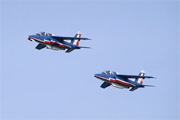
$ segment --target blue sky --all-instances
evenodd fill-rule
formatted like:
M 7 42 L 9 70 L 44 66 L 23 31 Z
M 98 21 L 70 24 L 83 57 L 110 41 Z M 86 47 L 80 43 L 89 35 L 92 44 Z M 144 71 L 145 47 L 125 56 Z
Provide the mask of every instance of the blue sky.
M 179 54 L 179 1 L 106 1 L 23 1 L 4 1 L 1 1 L 1 47 L 1 62 L 0 66 L 1 70 L 1 94 L 0 98 L 1 102 L 0 107 L 1 113 L 0 115 L 2 120 L 19 120 L 17 119 L 30 120 L 48 119 L 69 120 L 73 119 L 82 120 L 122 120 L 126 119 L 129 120 L 135 119 L 140 120 L 157 120 L 163 119 L 175 120 L 179 119 Z M 90 41 L 81 41 L 79 45 L 91 47 L 93 49 L 83 49 L 74 51 L 68 54 L 63 51 L 56 51 L 45 49 L 39 51 L 35 49 L 37 43 L 28 41 L 26 36 L 42 31 L 49 32 L 61 36 L 74 36 L 78 31 L 82 31 L 82 37 L 87 37 L 93 39 Z M 131 93 L 128 89 L 118 89 L 111 86 L 105 89 L 99 88 L 103 82 L 93 77 L 94 74 L 105 70 L 111 70 L 116 71 L 122 74 L 138 74 L 141 70 L 145 70 L 147 75 L 156 76 L 156 79 L 145 79 L 143 83 L 157 86 L 150 88 L 139 89 Z

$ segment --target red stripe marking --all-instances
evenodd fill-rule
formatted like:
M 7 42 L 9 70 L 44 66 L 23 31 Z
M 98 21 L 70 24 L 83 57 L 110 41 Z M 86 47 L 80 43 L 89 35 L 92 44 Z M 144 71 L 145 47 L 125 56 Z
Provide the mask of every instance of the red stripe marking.
M 54 41 L 49 41 L 45 40 L 44 42 L 40 40 L 30 37 L 29 38 L 39 42 L 47 44 L 52 45 L 56 42 Z M 71 47 L 61 44 L 57 42 L 57 43 L 59 46 L 58 47 L 70 49 Z
M 104 80 L 109 81 L 109 80 L 102 77 L 101 77 L 94 75 L 94 77 Z
M 110 78 L 110 82 L 116 83 L 121 85 L 130 87 L 134 87 L 135 85 L 130 84 L 130 83 L 119 80 L 111 79 Z M 95 75 L 93 76 L 103 80 L 109 81 L 109 80 L 102 77 L 100 77 Z
M 46 41 L 45 39 L 44 43 L 48 44 L 52 44 L 51 43 L 50 41 Z
M 110 79 L 111 82 L 117 83 L 124 86 L 134 87 L 136 85 L 129 84 L 131 83 L 125 82 L 120 80 Z
M 71 47 L 61 44 L 57 42 L 57 44 L 60 46 L 58 47 L 70 49 Z
M 78 39 L 76 45 L 79 46 L 79 41 Z

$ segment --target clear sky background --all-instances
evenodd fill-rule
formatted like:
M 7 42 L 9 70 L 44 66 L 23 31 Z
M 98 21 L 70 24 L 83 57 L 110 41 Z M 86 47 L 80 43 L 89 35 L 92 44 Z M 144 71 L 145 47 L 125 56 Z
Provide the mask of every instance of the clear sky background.
M 56 1 L 13 1 L 3 0 L 0 5 L 1 11 L 1 37 L 0 41 L 1 55 L 1 72 L 0 82 L 1 94 L 0 115 L 2 120 L 33 120 L 46 119 L 71 120 L 75 119 L 80 120 L 131 120 L 135 119 L 140 120 L 176 120 L 180 119 L 179 102 L 179 48 L 179 1 L 172 0 L 166 1 L 161 0 L 135 1 L 131 0 L 125 1 Z M 92 49 L 86 49 L 76 50 L 68 54 L 63 51 L 54 51 L 49 49 L 35 50 L 37 43 L 28 41 L 27 36 L 42 31 L 49 32 L 59 36 L 74 36 L 78 31 L 82 31 L 82 37 L 87 37 L 93 39 L 90 41 L 81 41 L 79 45 L 92 47 Z M 119 89 L 111 86 L 105 89 L 99 87 L 104 82 L 93 77 L 94 73 L 99 73 L 105 70 L 112 70 L 124 74 L 131 74 L 136 75 L 142 70 L 146 70 L 146 75 L 156 76 L 156 79 L 145 79 L 143 84 L 148 84 L 156 86 L 137 89 L 136 91 L 131 92 L 127 89 Z

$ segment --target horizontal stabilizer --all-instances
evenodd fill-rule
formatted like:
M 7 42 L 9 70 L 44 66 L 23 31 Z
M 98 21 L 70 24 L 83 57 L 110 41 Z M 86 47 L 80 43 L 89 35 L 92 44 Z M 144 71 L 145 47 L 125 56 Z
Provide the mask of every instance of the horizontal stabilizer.
M 145 87 L 154 87 L 156 86 L 150 85 L 142 85 Z
M 91 49 L 91 47 L 89 47 L 77 46 L 80 48 L 86 48 Z
M 75 49 L 69 49 L 65 52 L 68 53 L 69 53 L 73 51 Z
M 128 91 L 133 91 L 139 88 L 137 87 L 133 87 Z

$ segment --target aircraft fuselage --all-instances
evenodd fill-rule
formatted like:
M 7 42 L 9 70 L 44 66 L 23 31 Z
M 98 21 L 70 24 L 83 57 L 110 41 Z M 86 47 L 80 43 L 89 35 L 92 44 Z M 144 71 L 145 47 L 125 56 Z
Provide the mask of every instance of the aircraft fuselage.
M 69 43 L 65 41 L 60 42 L 55 39 L 50 37 L 51 36 L 39 36 L 41 37 L 33 36 L 28 36 L 28 38 L 29 40 L 37 42 L 41 44 L 46 45 L 47 48 L 55 50 L 62 50 L 69 49 L 77 47 L 76 46 Z
M 146 86 L 153 87 L 152 85 L 143 85 L 142 82 L 143 84 L 143 79 L 148 78 L 155 78 L 151 76 L 145 76 L 144 77 L 145 73 L 143 69 L 139 74 L 140 75 L 123 75 L 119 74 L 116 72 L 110 71 L 106 71 L 99 74 L 95 74 L 94 77 L 95 77 L 105 82 L 100 86 L 103 88 L 105 88 L 111 85 L 118 88 L 131 88 L 130 91 L 133 91 L 137 89 L 138 88 L 142 88 Z M 135 80 L 130 80 L 133 79 Z
M 63 50 L 67 49 L 66 53 L 70 53 L 71 52 L 75 49 L 87 48 L 91 48 L 89 47 L 87 47 L 79 46 L 79 41 L 82 40 L 91 40 L 88 38 L 81 38 L 81 32 L 77 32 L 74 37 L 70 37 L 56 36 L 52 35 L 54 34 L 43 32 L 39 32 L 41 33 L 38 33 L 34 35 L 30 35 L 28 36 L 28 40 L 33 41 L 35 41 L 39 43 L 36 47 L 36 49 L 40 50 L 46 47 L 46 48 L 56 50 Z
M 117 77 L 119 76 L 113 75 L 108 75 L 96 74 L 93 76 L 105 82 L 109 83 L 113 86 L 119 88 L 124 88 L 135 87 L 136 85 L 137 84 L 132 82 L 134 81 L 128 80 L 130 79 L 125 80 L 121 78 Z

